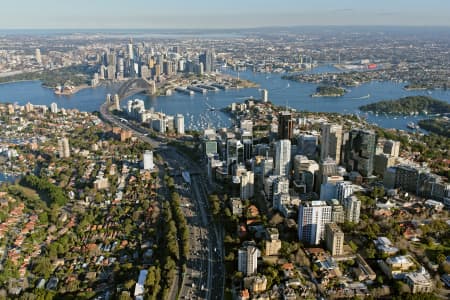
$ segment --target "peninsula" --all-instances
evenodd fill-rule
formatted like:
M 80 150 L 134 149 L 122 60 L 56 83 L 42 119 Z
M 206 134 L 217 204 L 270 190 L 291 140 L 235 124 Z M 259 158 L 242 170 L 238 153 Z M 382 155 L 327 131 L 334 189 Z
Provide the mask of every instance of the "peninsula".
M 402 115 L 435 114 L 445 114 L 450 113 L 450 104 L 443 101 L 437 100 L 427 96 L 410 96 L 402 98 L 395 100 L 390 100 L 382 101 L 365 105 L 359 107 L 360 110 L 366 112 L 383 113 L 393 115 Z

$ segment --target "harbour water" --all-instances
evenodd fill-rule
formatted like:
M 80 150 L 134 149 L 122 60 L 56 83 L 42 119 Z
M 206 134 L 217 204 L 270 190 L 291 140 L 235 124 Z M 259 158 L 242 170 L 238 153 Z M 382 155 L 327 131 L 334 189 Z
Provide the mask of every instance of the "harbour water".
M 280 74 L 256 73 L 249 71 L 239 72 L 239 77 L 253 81 L 259 84 L 261 88 L 253 88 L 212 92 L 205 94 L 196 93 L 192 96 L 181 93 L 174 92 L 172 96 L 149 97 L 144 95 L 135 95 L 129 98 L 139 98 L 145 100 L 146 108 L 172 115 L 182 113 L 185 117 L 186 129 L 200 129 L 208 126 L 215 127 L 225 127 L 230 125 L 230 117 L 219 110 L 234 102 L 241 102 L 250 97 L 260 99 L 260 89 L 267 89 L 269 93 L 269 98 L 274 104 L 314 112 L 334 112 L 346 114 L 358 114 L 366 118 L 371 122 L 385 128 L 407 129 L 406 125 L 410 122 L 416 122 L 424 116 L 395 117 L 382 115 L 365 114 L 359 111 L 358 107 L 362 105 L 383 100 L 395 99 L 412 95 L 427 95 L 450 103 L 450 91 L 435 90 L 431 92 L 425 91 L 407 91 L 402 88 L 406 83 L 386 82 L 372 82 L 351 88 L 345 96 L 337 98 L 313 98 L 309 96 L 316 91 L 317 84 L 301 83 L 283 80 Z M 71 108 L 76 108 L 83 111 L 93 111 L 98 110 L 107 93 L 114 93 L 114 87 L 102 87 L 82 90 L 73 96 L 55 96 L 52 91 L 41 86 L 38 81 L 31 82 L 19 82 L 0 85 L 0 102 L 16 102 L 24 106 L 28 101 L 34 104 L 44 104 L 49 105 L 53 102 L 57 103 L 58 107 Z M 337 70 L 332 67 L 323 66 L 313 70 L 313 72 L 332 72 Z M 238 74 L 232 71 L 223 70 L 237 77 Z

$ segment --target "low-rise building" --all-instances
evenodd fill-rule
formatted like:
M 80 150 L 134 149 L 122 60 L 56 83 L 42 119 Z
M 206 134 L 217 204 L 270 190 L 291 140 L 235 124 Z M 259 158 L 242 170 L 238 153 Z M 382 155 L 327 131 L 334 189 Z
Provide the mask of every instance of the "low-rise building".
M 409 273 L 405 275 L 405 281 L 411 289 L 411 293 L 415 294 L 418 293 L 429 293 L 433 292 L 433 284 L 429 277 L 424 274 L 416 272 L 412 273 Z

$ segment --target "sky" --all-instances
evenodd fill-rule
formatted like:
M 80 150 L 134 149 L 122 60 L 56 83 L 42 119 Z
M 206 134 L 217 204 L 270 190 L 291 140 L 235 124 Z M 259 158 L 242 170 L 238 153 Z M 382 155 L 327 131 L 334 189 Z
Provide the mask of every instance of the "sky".
M 171 28 L 181 29 L 186 28 L 236 28 L 308 25 L 318 26 L 337 25 L 386 25 L 415 26 L 450 26 L 450 0 L 444 0 L 301 0 L 161 0 L 157 1 L 151 0 L 2 0 L 0 6 L 0 29 L 122 29 L 137 28 L 148 29 Z

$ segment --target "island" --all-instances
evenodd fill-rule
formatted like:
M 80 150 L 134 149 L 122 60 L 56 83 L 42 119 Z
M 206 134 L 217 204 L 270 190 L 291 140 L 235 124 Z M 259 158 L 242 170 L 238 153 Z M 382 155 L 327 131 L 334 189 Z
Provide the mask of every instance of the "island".
M 410 96 L 402 98 L 395 100 L 387 100 L 360 106 L 359 109 L 364 112 L 368 112 L 381 113 L 392 115 L 414 115 L 425 114 L 423 115 L 432 114 L 446 114 L 450 113 L 450 104 L 427 96 Z
M 441 117 L 443 118 L 438 118 L 419 120 L 418 124 L 421 128 L 433 133 L 444 136 L 448 138 L 450 138 L 450 119 L 446 117 Z
M 345 89 L 341 87 L 331 86 L 318 86 L 316 90 L 316 93 L 312 94 L 311 97 L 340 97 L 344 95 L 345 95 L 346 91 Z

